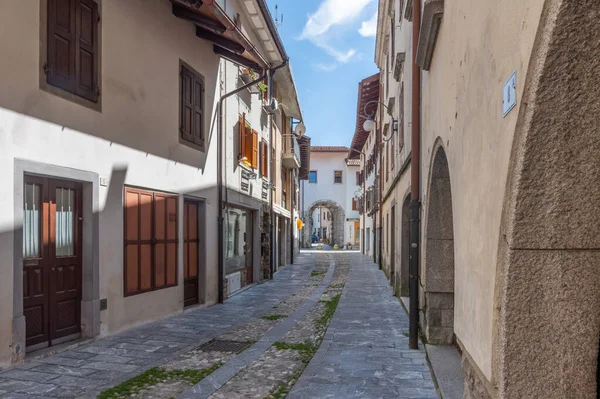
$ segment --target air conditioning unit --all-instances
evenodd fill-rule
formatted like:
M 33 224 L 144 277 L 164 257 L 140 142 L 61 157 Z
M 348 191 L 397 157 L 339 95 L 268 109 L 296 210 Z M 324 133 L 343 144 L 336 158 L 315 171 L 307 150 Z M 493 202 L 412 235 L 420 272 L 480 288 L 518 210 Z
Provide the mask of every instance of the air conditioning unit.
M 268 114 L 271 115 L 276 113 L 279 107 L 278 101 L 273 97 L 269 103 L 264 105 L 263 106 L 264 111 Z

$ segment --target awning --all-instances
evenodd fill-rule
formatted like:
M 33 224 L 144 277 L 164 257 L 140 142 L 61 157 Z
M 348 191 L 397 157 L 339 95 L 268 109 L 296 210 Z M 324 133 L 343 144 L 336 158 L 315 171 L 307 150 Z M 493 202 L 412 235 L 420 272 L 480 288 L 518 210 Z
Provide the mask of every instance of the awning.
M 172 6 L 172 13 L 177 17 L 192 22 L 196 27 L 196 36 L 209 41 L 213 43 L 213 49 L 215 53 L 228 60 L 256 71 L 268 68 L 269 64 L 257 50 L 248 37 L 246 37 L 237 25 L 227 14 L 215 0 L 171 0 Z

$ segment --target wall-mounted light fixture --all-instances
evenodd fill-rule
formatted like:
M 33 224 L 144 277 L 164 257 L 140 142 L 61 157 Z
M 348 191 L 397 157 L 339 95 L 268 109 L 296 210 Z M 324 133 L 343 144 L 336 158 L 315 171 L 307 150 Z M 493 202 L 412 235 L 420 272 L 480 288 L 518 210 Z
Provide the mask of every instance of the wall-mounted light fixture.
M 363 112 L 368 117 L 363 124 L 363 129 L 368 132 L 375 130 L 376 123 L 373 118 L 374 114 L 375 116 L 376 108 L 370 112 L 367 111 L 367 107 L 371 104 L 378 104 L 382 105 L 390 112 L 388 106 L 381 102 L 376 100 L 374 100 L 365 104 Z M 389 141 L 398 130 L 398 120 L 392 116 L 392 132 L 388 138 L 382 137 L 385 142 Z

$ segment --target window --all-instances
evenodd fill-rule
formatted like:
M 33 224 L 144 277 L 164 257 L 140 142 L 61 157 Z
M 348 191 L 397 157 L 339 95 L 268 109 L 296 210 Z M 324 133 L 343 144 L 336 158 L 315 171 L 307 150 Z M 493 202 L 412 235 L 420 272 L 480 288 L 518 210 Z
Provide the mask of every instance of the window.
M 245 113 L 240 116 L 239 123 L 239 132 L 238 136 L 239 146 L 239 161 L 243 164 L 254 169 L 258 169 L 258 147 L 259 143 L 257 131 L 252 129 L 249 123 L 245 120 Z
M 180 94 L 181 98 L 180 103 L 180 132 L 182 141 L 186 144 L 190 144 L 204 152 L 204 120 L 203 116 L 204 96 L 204 79 L 199 75 L 182 64 L 180 74 Z
M 342 182 L 342 171 L 334 171 L 334 183 L 337 184 L 341 184 Z
M 173 195 L 129 188 L 125 188 L 124 199 L 124 236 L 125 240 L 124 261 L 124 276 L 125 296 L 132 295 L 177 285 L 178 219 L 178 197 Z
M 358 199 L 354 198 L 352 200 L 352 210 L 356 211 L 358 207 L 357 204 L 357 200 Z
M 97 104 L 99 95 L 98 76 L 98 56 L 99 52 L 98 29 L 99 18 L 98 5 L 95 0 L 74 0 L 68 1 L 48 0 L 48 10 L 47 59 L 44 67 L 47 83 L 60 89 Z
M 358 171 L 356 173 L 356 184 L 358 187 L 361 183 L 361 173 L 362 172 Z
M 263 177 L 268 178 L 269 174 L 268 149 L 269 150 L 267 142 L 263 140 L 261 143 L 261 173 Z
M 310 171 L 309 174 L 309 183 L 317 183 L 317 171 Z

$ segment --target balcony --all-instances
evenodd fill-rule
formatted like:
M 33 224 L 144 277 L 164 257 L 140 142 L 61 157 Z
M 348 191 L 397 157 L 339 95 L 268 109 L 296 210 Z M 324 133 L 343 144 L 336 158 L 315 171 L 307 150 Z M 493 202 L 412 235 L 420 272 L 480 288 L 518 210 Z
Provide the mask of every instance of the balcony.
M 301 164 L 300 161 L 300 148 L 297 141 L 296 136 L 289 134 L 282 135 L 283 139 L 283 144 L 282 163 L 285 168 L 290 169 L 299 169 Z

